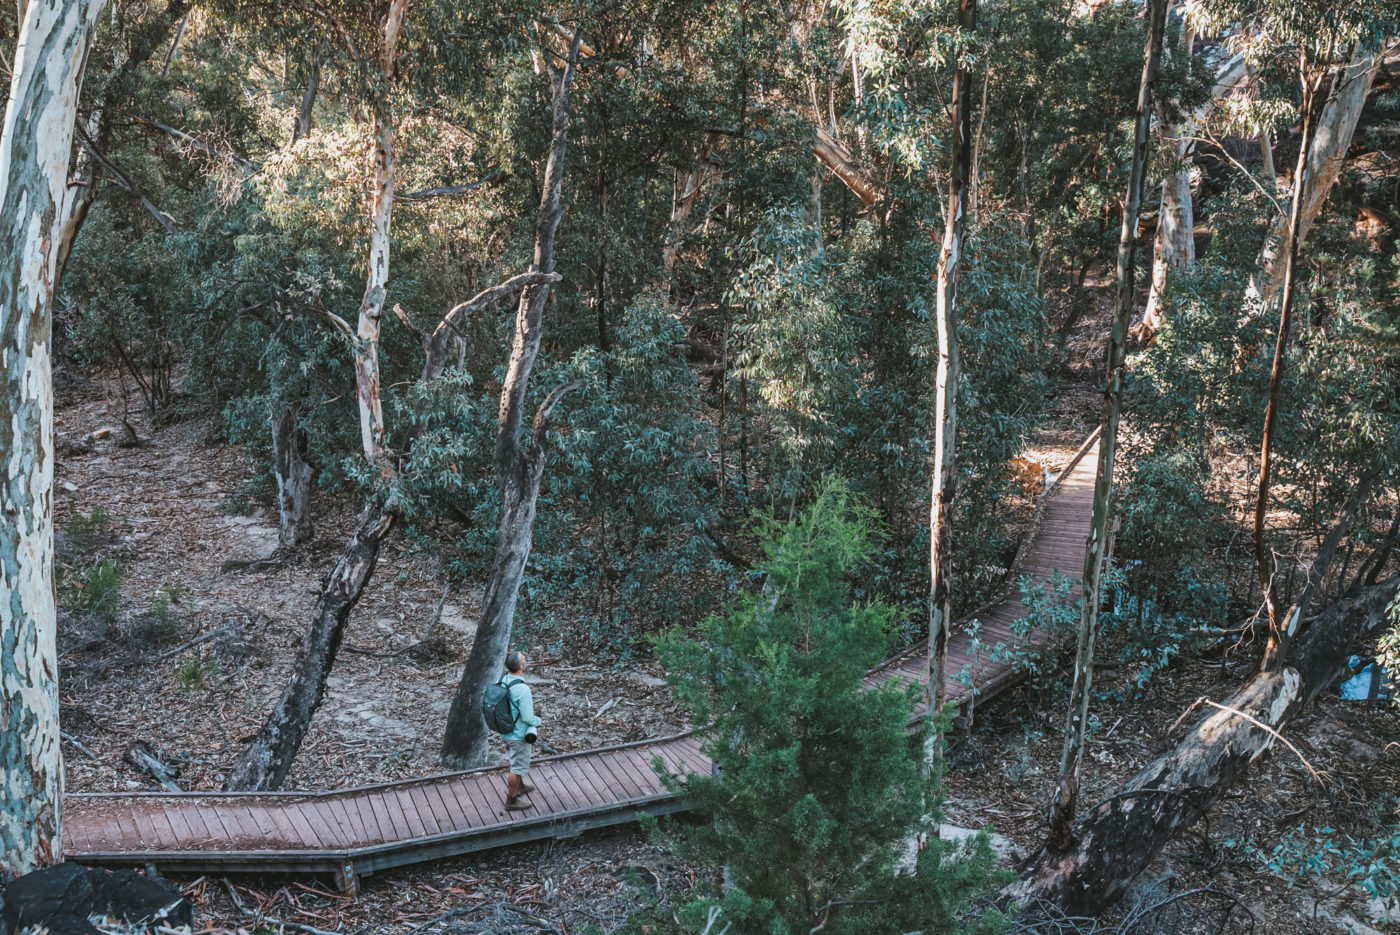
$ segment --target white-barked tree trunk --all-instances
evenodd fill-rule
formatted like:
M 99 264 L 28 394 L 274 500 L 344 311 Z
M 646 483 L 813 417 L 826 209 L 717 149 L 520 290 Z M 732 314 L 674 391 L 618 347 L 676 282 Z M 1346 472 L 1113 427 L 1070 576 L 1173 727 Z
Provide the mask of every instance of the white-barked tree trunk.
M 0 398 L 0 678 L 0 879 L 61 859 L 62 772 L 57 691 L 56 610 L 53 576 L 52 488 L 54 464 L 51 358 L 51 305 L 64 200 L 80 84 L 93 29 L 104 0 L 34 0 L 24 9 L 0 143 L 0 218 L 5 226 L 0 274 L 0 364 L 5 376 Z

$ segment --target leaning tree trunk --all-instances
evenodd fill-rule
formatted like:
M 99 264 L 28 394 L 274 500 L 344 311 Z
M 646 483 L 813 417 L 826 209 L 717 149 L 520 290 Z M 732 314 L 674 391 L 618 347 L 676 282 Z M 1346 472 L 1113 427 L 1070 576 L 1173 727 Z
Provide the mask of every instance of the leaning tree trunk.
M 1114 902 L 1171 838 L 1203 817 L 1255 759 L 1272 747 L 1277 733 L 1345 670 L 1353 643 L 1362 631 L 1381 622 L 1397 587 L 1394 578 L 1326 609 L 1295 645 L 1285 667 L 1261 673 L 1222 704 L 1209 703 L 1209 711 L 1171 751 L 1154 760 L 1127 783 L 1084 815 L 1074 828 L 1072 848 L 1061 853 L 1042 851 L 1005 895 L 1031 905 L 1038 900 L 1047 901 L 1074 915 L 1092 915 Z
M 1121 411 L 1126 338 L 1134 295 L 1133 268 L 1137 226 L 1147 162 L 1152 101 L 1156 83 L 1166 16 L 1167 0 L 1152 0 L 1149 7 L 1148 33 L 1138 95 L 1136 127 L 1118 249 L 1116 306 L 1111 330 L 1091 526 L 1085 554 L 1080 622 L 1068 720 L 1056 794 L 1049 811 L 1049 847 L 1057 852 L 1068 847 L 1086 731 L 1103 566 L 1106 554 L 1108 523 L 1119 417 Z
M 52 490 L 54 463 L 51 364 L 51 304 L 63 204 L 82 72 L 102 0 L 31 2 L 23 11 L 0 143 L 0 220 L 6 228 L 0 268 L 0 361 L 5 383 L 0 395 L 0 791 L 0 880 L 61 859 L 62 772 L 57 684 L 56 609 L 54 596 Z
M 921 770 L 933 784 L 932 797 L 936 797 L 939 783 L 942 734 L 940 718 L 946 694 L 945 669 L 951 622 L 951 596 L 952 522 L 956 487 L 955 458 L 959 364 L 956 319 L 957 286 L 964 241 L 969 192 L 971 149 L 971 77 L 966 56 L 960 56 L 955 70 L 952 90 L 954 131 L 951 140 L 950 192 L 938 269 L 936 312 L 938 355 L 936 375 L 936 426 L 931 485 L 930 542 L 931 584 L 928 653 L 924 691 L 926 710 L 931 721 L 925 731 Z M 960 0 L 958 22 L 964 39 L 970 41 L 976 29 L 977 0 Z
M 450 707 L 441 752 L 442 764 L 455 768 L 472 768 L 486 764 L 488 732 L 479 707 L 483 691 L 496 678 L 509 643 L 520 584 L 531 547 L 537 499 L 547 453 L 548 418 L 555 404 L 573 385 L 554 390 L 537 412 L 528 449 L 520 449 L 520 436 L 529 377 L 537 357 L 542 337 L 542 312 L 549 298 L 550 283 L 527 286 L 518 303 L 515 338 L 502 393 L 494 458 L 502 499 L 497 549 L 472 650 Z M 561 200 L 564 163 L 570 124 L 569 97 L 582 31 L 579 27 L 573 37 L 564 68 L 548 66 L 552 89 L 552 135 L 536 227 L 533 273 L 554 273 L 554 239 L 563 210 Z
M 263 791 L 281 788 L 324 694 L 326 681 L 342 642 L 345 623 L 373 573 L 382 540 L 394 524 L 394 514 L 375 504 L 362 511 L 343 555 L 322 586 L 313 613 L 313 623 L 304 637 L 288 683 L 261 730 L 232 766 L 223 786 L 226 791 Z
M 1304 51 L 1303 70 L 1305 84 L 1302 102 L 1303 119 L 1299 154 L 1294 174 L 1289 213 L 1285 230 L 1284 267 L 1279 289 L 1280 306 L 1279 321 L 1270 375 L 1261 445 L 1260 472 L 1256 488 L 1253 534 L 1256 567 L 1266 611 L 1268 635 L 1261 666 L 1265 672 L 1282 664 L 1290 635 L 1279 617 L 1274 563 L 1266 540 L 1266 518 L 1271 486 L 1272 454 L 1284 362 L 1290 331 L 1299 240 L 1293 233 L 1299 230 L 1306 180 L 1316 86 L 1307 87 L 1308 60 Z
M 1382 55 L 1374 45 L 1362 42 L 1356 45 L 1349 60 L 1339 69 L 1321 114 L 1317 117 L 1311 141 L 1301 148 L 1307 152 L 1307 162 L 1303 171 L 1306 181 L 1301 191 L 1296 224 L 1290 220 L 1292 212 L 1276 218 L 1261 250 L 1248 291 L 1249 299 L 1268 305 L 1275 301 L 1283 285 L 1279 267 L 1287 253 L 1290 240 L 1303 242 L 1339 175 L 1372 84 L 1381 64 Z M 1291 239 L 1288 232 L 1297 230 L 1297 236 Z
M 278 407 L 270 421 L 275 475 L 279 511 L 278 548 L 281 553 L 295 551 L 310 541 L 313 531 L 310 516 L 310 497 L 313 472 L 303 455 L 305 440 L 298 423 L 299 410 L 293 405 L 283 405 Z
M 326 681 L 342 641 L 345 623 L 372 576 L 382 542 L 398 515 L 393 502 L 376 501 L 365 507 L 338 563 L 325 580 L 287 686 L 259 733 L 235 762 L 225 782 L 225 789 L 240 791 L 277 789 L 283 783 L 315 712 L 323 699 Z M 388 456 L 380 397 L 378 357 L 379 334 L 389 267 L 390 230 L 394 188 L 394 129 L 387 99 L 389 83 L 393 80 L 397 47 L 408 0 L 392 0 L 381 28 L 377 58 L 379 73 L 374 79 L 374 129 L 370 253 L 366 288 L 360 309 L 358 332 L 333 313 L 325 314 L 353 346 L 362 442 L 366 459 L 387 481 L 394 467 Z

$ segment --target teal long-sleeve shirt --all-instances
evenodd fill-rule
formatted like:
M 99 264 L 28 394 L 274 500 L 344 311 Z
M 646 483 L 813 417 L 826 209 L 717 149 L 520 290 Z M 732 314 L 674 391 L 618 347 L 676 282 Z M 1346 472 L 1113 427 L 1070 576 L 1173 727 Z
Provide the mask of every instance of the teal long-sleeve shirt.
M 528 684 L 519 676 L 507 675 L 503 681 L 508 690 L 517 715 L 515 730 L 502 736 L 510 740 L 523 740 L 530 728 L 541 725 L 541 719 L 534 713 L 532 693 Z

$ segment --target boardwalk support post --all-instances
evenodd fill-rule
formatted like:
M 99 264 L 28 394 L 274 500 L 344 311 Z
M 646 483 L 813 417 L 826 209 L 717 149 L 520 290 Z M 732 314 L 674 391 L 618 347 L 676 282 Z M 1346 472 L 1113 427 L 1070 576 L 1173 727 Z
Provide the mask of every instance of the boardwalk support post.
M 335 882 L 338 890 L 352 897 L 358 896 L 358 880 L 355 870 L 353 861 L 347 859 L 341 862 L 335 872 Z

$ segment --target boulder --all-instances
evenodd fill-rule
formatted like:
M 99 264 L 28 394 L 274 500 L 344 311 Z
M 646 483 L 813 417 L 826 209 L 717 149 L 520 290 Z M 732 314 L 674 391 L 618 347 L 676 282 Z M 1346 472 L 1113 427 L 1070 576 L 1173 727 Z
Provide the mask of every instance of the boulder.
M 23 928 L 42 927 L 50 935 L 98 935 L 98 930 L 88 921 L 90 917 L 109 917 L 129 925 L 162 925 L 176 927 L 193 926 L 193 908 L 169 882 L 127 870 L 114 872 L 70 863 L 62 863 L 26 874 L 10 882 L 0 894 L 0 935 L 12 935 Z

